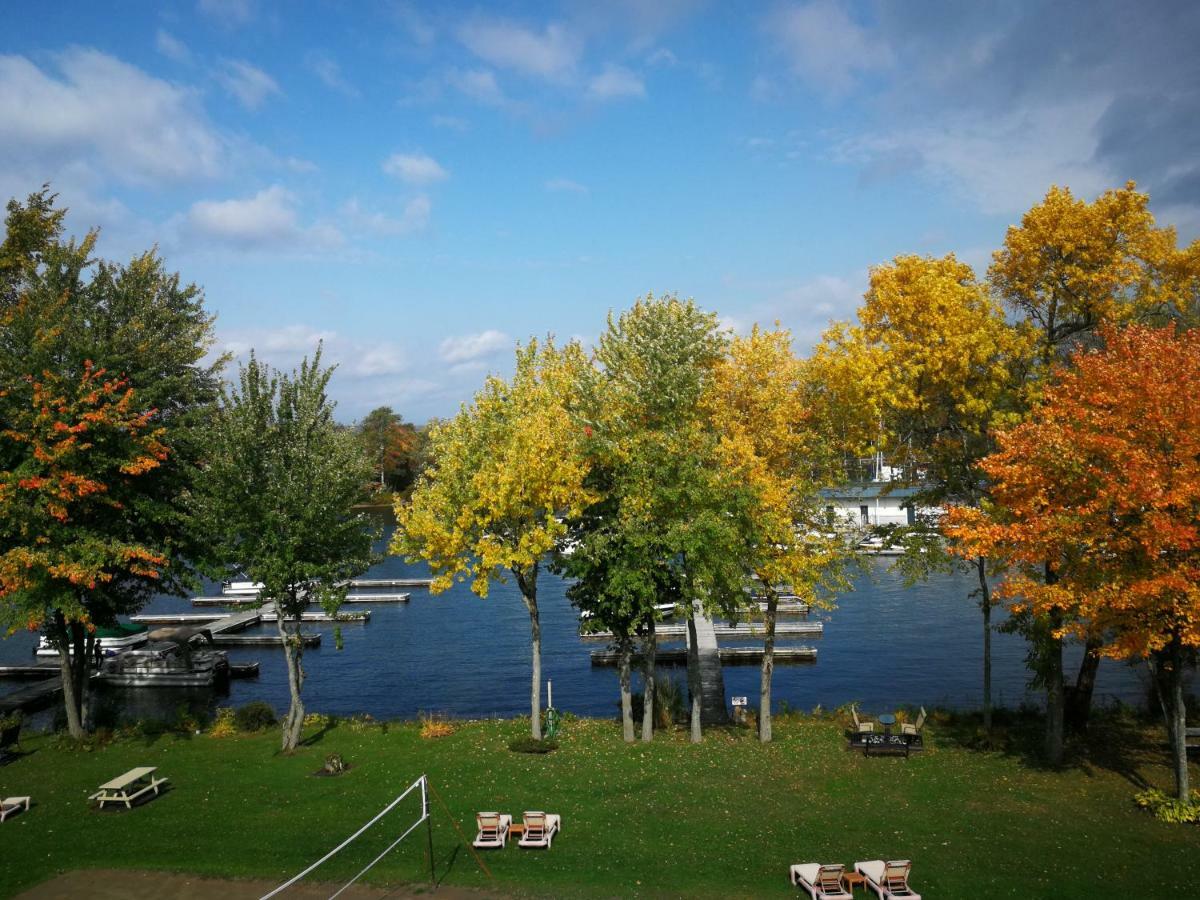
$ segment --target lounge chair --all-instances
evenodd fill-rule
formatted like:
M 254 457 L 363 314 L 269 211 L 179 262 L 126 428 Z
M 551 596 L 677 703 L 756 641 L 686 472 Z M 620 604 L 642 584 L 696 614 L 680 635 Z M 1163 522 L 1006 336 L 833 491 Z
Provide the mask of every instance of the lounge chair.
M 856 733 L 860 734 L 873 733 L 875 724 L 873 721 L 860 721 L 857 710 L 857 705 L 851 705 L 851 711 Z
M 561 825 L 560 815 L 546 813 L 538 811 L 526 811 L 523 815 L 523 822 L 524 830 L 519 841 L 519 847 L 549 849 L 553 839 L 560 829 Z
M 845 890 L 842 880 L 844 865 L 824 865 L 811 863 L 790 866 L 789 874 L 792 884 L 802 888 L 815 900 L 853 900 L 852 894 Z
M 855 863 L 855 871 L 864 876 L 868 888 L 876 893 L 881 900 L 921 900 L 920 895 L 910 888 L 907 881 L 911 868 L 911 862 L 907 860 L 891 861 L 874 860 Z
M 922 706 L 915 724 L 905 723 L 901 724 L 901 731 L 902 735 L 920 736 L 927 717 L 925 708 Z
M 0 822 L 5 821 L 8 816 L 12 815 L 21 810 L 28 810 L 30 806 L 31 798 L 27 796 L 23 797 L 9 797 L 0 801 Z
M 503 848 L 506 844 L 512 819 L 510 815 L 493 812 L 478 812 L 477 818 L 478 833 L 473 843 L 475 848 Z

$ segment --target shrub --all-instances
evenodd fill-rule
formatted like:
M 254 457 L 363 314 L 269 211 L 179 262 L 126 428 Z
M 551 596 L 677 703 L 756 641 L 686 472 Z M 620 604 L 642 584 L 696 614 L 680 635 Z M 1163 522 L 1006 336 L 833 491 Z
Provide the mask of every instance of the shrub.
M 237 709 L 234 715 L 236 729 L 241 732 L 255 732 L 276 726 L 278 722 L 274 709 L 267 703 L 263 701 L 252 701 Z
M 386 725 L 378 721 L 369 714 L 363 714 L 352 717 L 346 721 L 346 725 L 349 730 L 355 733 L 364 733 L 375 729 L 386 730 Z
M 454 733 L 454 727 L 442 717 L 433 713 L 420 713 L 421 726 L 420 731 L 421 738 L 430 739 L 448 736 Z
M 555 750 L 559 747 L 556 741 L 548 740 L 538 740 L 528 735 L 512 740 L 508 745 L 508 749 L 514 752 L 534 754 L 544 754 Z
M 305 715 L 303 723 L 304 727 L 326 728 L 331 727 L 335 721 L 335 717 L 321 713 L 313 712 Z
M 235 734 L 238 730 L 235 719 L 235 711 L 229 707 L 223 707 L 217 710 L 216 716 L 210 731 L 211 736 L 217 738 L 222 738 L 229 737 Z
M 1183 802 L 1157 789 L 1149 789 L 1133 795 L 1136 805 L 1151 812 L 1160 821 L 1177 824 L 1200 824 L 1200 792 L 1191 791 L 1191 802 Z

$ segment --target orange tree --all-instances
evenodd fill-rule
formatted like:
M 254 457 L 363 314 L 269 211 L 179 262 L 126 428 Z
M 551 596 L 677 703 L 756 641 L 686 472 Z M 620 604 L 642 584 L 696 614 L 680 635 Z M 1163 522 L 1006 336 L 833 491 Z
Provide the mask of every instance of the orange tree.
M 1000 557 L 1011 566 L 997 592 L 1021 609 L 1045 618 L 1057 639 L 1073 633 L 1098 638 L 1101 653 L 1118 658 L 1147 658 L 1155 672 L 1174 755 L 1179 799 L 1188 799 L 1183 672 L 1200 645 L 1200 403 L 1200 333 L 1136 326 L 1102 329 L 1103 350 L 1078 351 L 1070 358 L 1074 368 L 1060 370 L 1029 420 L 999 435 L 999 449 L 983 461 L 996 506 L 983 510 L 958 507 L 949 512 L 949 534 L 959 541 L 960 552 Z
M 6 427 L 0 433 L 0 446 L 20 462 L 0 473 L 0 611 L 8 628 L 44 629 L 59 649 L 69 731 L 76 737 L 83 735 L 88 681 L 88 658 L 95 622 L 86 596 L 104 587 L 135 579 L 158 580 L 168 561 L 159 550 L 140 542 L 126 519 L 137 514 L 139 484 L 165 461 L 169 452 L 162 441 L 163 429 L 154 425 L 155 410 L 140 410 L 132 387 L 86 362 L 82 376 L 76 379 L 45 372 L 41 379 L 28 378 L 27 402 L 8 406 Z
M 72 541 L 83 528 L 110 546 L 152 548 L 152 556 L 170 561 L 164 566 L 104 569 L 112 578 L 85 579 L 76 594 L 54 593 L 72 640 L 54 626 L 58 607 L 44 606 L 48 637 L 62 649 L 81 642 L 87 651 L 94 639 L 83 623 L 110 627 L 120 614 L 136 611 L 158 592 L 183 593 L 193 584 L 191 561 L 200 559 L 207 549 L 183 502 L 192 489 L 203 436 L 217 395 L 217 365 L 203 362 L 212 340 L 212 318 L 204 309 L 201 291 L 168 271 L 153 250 L 122 264 L 93 259 L 95 231 L 79 241 L 62 239 L 63 211 L 54 209 L 55 197 L 44 190 L 21 202 L 9 202 L 0 252 L 0 421 L 10 434 L 0 444 L 0 474 L 14 485 L 49 461 L 38 457 L 32 436 L 31 410 L 41 410 L 38 397 L 64 397 L 63 411 L 47 406 L 65 428 L 81 424 L 60 416 L 97 415 L 120 435 L 121 421 L 144 421 L 166 452 L 155 466 L 133 476 L 95 455 L 112 443 L 92 443 L 63 466 L 105 487 L 80 500 L 96 505 L 102 495 L 117 498 L 120 507 L 95 506 L 85 515 L 68 508 L 72 527 L 41 534 L 31 523 L 0 522 L 0 554 L 54 552 L 55 540 Z M 10 631 L 29 624 L 28 604 L 51 603 L 50 594 L 32 597 L 28 586 L 0 597 L 0 626 Z M 72 404 L 90 397 L 106 383 L 123 385 L 120 409 L 75 410 Z M 67 698 L 68 721 L 74 733 L 87 726 L 82 690 Z M 103 392 L 88 403 L 108 403 Z

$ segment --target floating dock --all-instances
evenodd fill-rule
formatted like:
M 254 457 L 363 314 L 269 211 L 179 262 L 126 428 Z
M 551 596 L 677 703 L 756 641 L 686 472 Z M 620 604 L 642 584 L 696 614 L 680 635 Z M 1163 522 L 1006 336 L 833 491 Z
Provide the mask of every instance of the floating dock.
M 398 579 L 356 579 L 348 581 L 348 586 L 353 590 L 363 590 L 411 587 L 424 588 L 430 588 L 433 578 L 400 578 Z
M 301 622 L 364 623 L 370 620 L 371 611 L 338 612 L 332 615 L 326 612 L 306 611 L 301 613 Z M 277 622 L 279 617 L 275 611 L 261 613 L 260 617 L 262 622 Z
M 0 697 L 0 717 L 19 710 L 27 712 L 38 710 L 49 706 L 57 700 L 62 692 L 62 676 L 43 680 L 37 683 L 6 694 Z
M 257 606 L 261 602 L 256 596 L 236 595 L 224 595 L 212 597 L 195 597 L 190 600 L 194 607 L 227 607 L 232 608 Z M 401 603 L 410 601 L 410 593 L 403 592 L 399 593 L 349 593 L 344 600 L 342 605 L 364 603 Z
M 140 614 L 131 616 L 131 622 L 148 625 L 201 625 L 217 621 L 225 617 L 223 613 L 176 613 L 172 614 Z
M 716 623 L 711 626 L 715 637 L 765 637 L 765 629 L 761 623 L 741 623 L 734 625 L 726 623 Z M 823 632 L 823 622 L 776 622 L 775 634 L 777 638 L 801 636 L 820 636 Z M 670 623 L 656 626 L 656 637 L 661 640 L 686 638 L 688 629 L 686 624 Z M 613 639 L 613 632 L 596 632 L 582 635 L 586 639 Z
M 61 676 L 61 666 L 56 663 L 52 665 L 32 665 L 28 666 L 16 665 L 10 665 L 0 666 L 0 678 L 8 678 L 20 680 L 30 680 L 51 678 Z
M 411 594 L 407 593 L 350 593 L 343 599 L 343 604 L 368 603 L 393 602 L 409 602 Z
M 717 652 L 721 665 L 756 664 L 761 662 L 764 652 L 763 647 L 719 647 Z M 816 662 L 817 650 L 811 647 L 776 647 L 774 651 L 774 663 L 782 664 Z M 656 655 L 656 663 L 660 665 L 687 665 L 687 650 L 683 648 L 658 648 Z M 591 665 L 596 666 L 616 666 L 620 660 L 617 650 L 591 650 Z M 641 654 L 634 654 L 634 665 L 640 665 L 642 661 Z
M 250 635 L 228 634 L 213 635 L 213 645 L 219 647 L 268 646 L 283 646 L 283 638 L 277 634 L 260 634 Z M 321 633 L 301 633 L 303 647 L 315 647 L 321 645 Z

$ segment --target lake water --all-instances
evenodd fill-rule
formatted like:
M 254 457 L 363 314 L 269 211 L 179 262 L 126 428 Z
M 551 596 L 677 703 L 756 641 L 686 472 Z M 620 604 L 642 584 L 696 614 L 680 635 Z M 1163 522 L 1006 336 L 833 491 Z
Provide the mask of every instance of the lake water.
M 355 604 L 351 609 L 371 609 L 369 624 L 343 624 L 344 650 L 335 650 L 331 625 L 310 623 L 305 628 L 324 632 L 321 647 L 304 651 L 307 709 L 340 715 L 367 713 L 377 718 L 410 718 L 425 710 L 457 717 L 517 716 L 529 712 L 530 620 L 513 583 L 494 585 L 487 600 L 481 600 L 461 584 L 438 596 L 416 587 L 409 603 Z M 779 641 L 780 645 L 809 644 L 819 649 L 816 663 L 776 666 L 774 700 L 794 708 L 833 707 L 858 699 L 868 712 L 878 713 L 905 704 L 971 709 L 981 703 L 982 614 L 968 595 L 975 585 L 973 575 L 940 575 L 921 585 L 907 589 L 885 559 L 877 558 L 831 611 L 814 611 L 810 617 L 826 623 L 823 637 Z M 566 599 L 564 581 L 544 572 L 538 581 L 543 644 L 543 678 L 552 680 L 554 703 L 559 709 L 590 716 L 617 714 L 616 669 L 592 667 L 588 651 L 604 644 L 579 639 L 577 613 Z M 232 682 L 230 696 L 214 698 L 220 705 L 265 699 L 279 710 L 287 709 L 288 696 L 282 650 L 269 647 L 229 649 L 231 662 L 260 661 L 259 678 Z M 993 640 L 993 691 L 996 704 L 1012 706 L 1041 698 L 1026 691 L 1025 642 L 1018 636 L 995 633 Z M 1144 670 L 1106 659 L 1099 673 L 1097 700 L 1144 703 L 1146 686 Z M 176 709 L 182 695 L 160 689 L 121 690 L 121 703 L 132 715 L 157 716 Z M 757 707 L 759 670 L 753 665 L 725 667 L 726 693 L 745 696 Z M 22 633 L 0 642 L 0 664 L 29 664 L 37 637 Z M 389 556 L 363 576 L 371 579 L 428 576 L 428 569 Z M 145 612 L 194 611 L 188 599 L 159 597 Z M 685 669 L 665 666 L 659 674 L 685 681 Z M 1076 647 L 1068 654 L 1069 676 L 1080 658 Z M 273 623 L 245 633 L 276 631 Z M 750 645 L 749 639 L 728 639 L 722 643 Z M 21 684 L 0 681 L 0 692 Z M 220 592 L 210 583 L 206 595 Z

